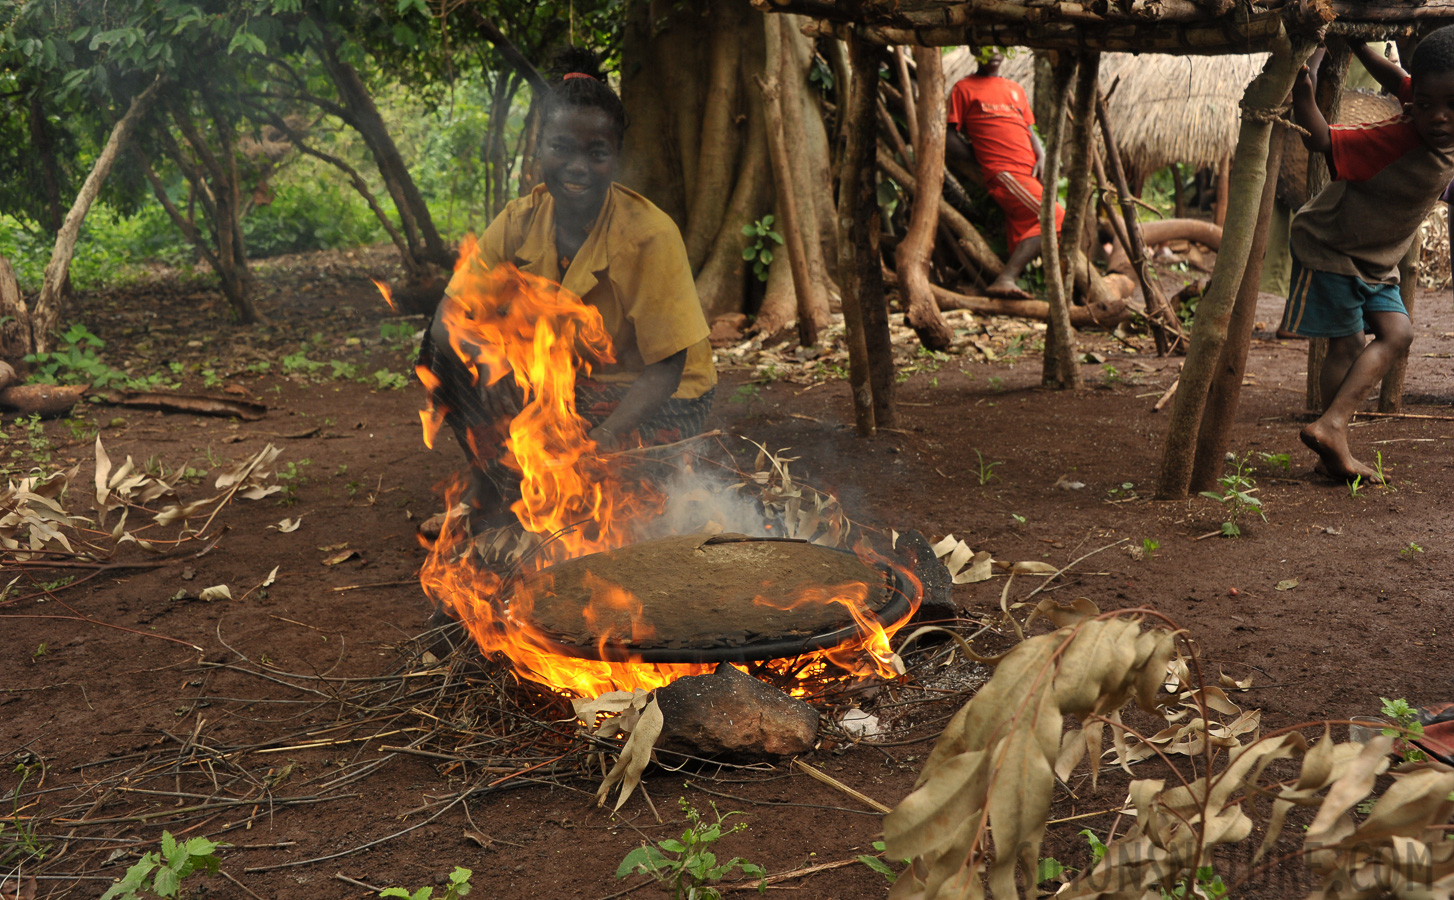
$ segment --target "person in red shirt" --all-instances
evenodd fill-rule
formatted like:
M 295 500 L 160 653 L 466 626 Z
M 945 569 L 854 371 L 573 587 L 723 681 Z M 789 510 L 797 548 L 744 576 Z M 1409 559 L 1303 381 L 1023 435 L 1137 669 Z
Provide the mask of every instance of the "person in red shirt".
M 946 152 L 948 162 L 978 161 L 989 194 L 1005 213 L 1011 254 L 1002 273 L 986 290 L 991 297 L 1030 299 L 1030 295 L 1015 283 L 1026 265 L 1040 253 L 1041 239 L 1039 215 L 1043 189 L 1039 180 L 1044 160 L 1044 148 L 1033 129 L 1034 119 L 1025 91 L 1018 83 L 997 75 L 1005 56 L 996 50 L 980 64 L 974 74 L 958 81 L 953 87 L 948 102 Z M 1061 227 L 1065 212 L 1057 203 L 1055 213 L 1057 233 Z

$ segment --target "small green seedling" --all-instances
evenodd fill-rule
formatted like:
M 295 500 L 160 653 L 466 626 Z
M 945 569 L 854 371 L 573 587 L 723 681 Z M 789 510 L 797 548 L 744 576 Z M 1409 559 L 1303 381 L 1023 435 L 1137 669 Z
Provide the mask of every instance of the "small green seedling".
M 859 854 L 856 859 L 881 875 L 891 884 L 896 881 L 898 874 L 880 855 L 887 849 L 884 841 L 873 841 L 872 848 L 878 851 L 878 855 Z M 902 860 L 903 864 L 908 865 L 910 860 Z
M 1423 724 L 1419 720 L 1418 711 L 1402 698 L 1392 700 L 1380 697 L 1382 714 L 1394 720 L 1394 725 L 1383 729 L 1382 734 L 1408 742 L 1422 738 L 1424 734 Z M 1415 762 L 1427 760 L 1427 756 L 1417 747 L 1410 745 L 1402 750 L 1405 759 Z
M 1221 491 L 1203 491 L 1200 495 L 1217 501 L 1223 505 L 1227 520 L 1222 523 L 1221 534 L 1225 537 L 1236 537 L 1242 534 L 1238 521 L 1247 511 L 1255 511 L 1266 522 L 1266 516 L 1262 501 L 1250 495 L 1257 490 L 1249 469 L 1247 455 L 1235 459 L 1235 469 L 1218 479 Z
M 1285 472 L 1290 473 L 1291 469 L 1291 455 L 1285 452 L 1279 453 L 1275 453 L 1261 452 L 1259 455 L 1265 463 L 1275 468 L 1280 468 Z
M 472 876 L 472 870 L 456 866 L 449 877 L 449 882 L 439 900 L 457 900 L 470 892 L 471 888 L 469 881 Z M 380 897 L 389 898 L 404 898 L 404 900 L 431 900 L 433 893 L 432 886 L 424 886 L 411 893 L 404 888 L 396 887 L 387 888 L 380 892 Z
M 1017 524 L 1022 525 L 1026 524 L 1027 520 L 1025 516 L 1019 515 L 1020 514 L 1011 513 L 1010 516 Z
M 1417 553 L 1423 553 L 1425 548 L 1413 541 L 1410 541 L 1407 546 L 1400 551 L 1400 556 L 1407 558 Z
M 1143 553 L 1146 559 L 1150 559 L 1154 558 L 1155 552 L 1160 549 L 1160 543 L 1154 539 L 1148 538 L 1143 538 L 1142 545 Z
M 712 803 L 715 822 L 704 821 L 700 813 L 681 797 L 679 804 L 689 823 L 680 840 L 666 839 L 654 844 L 645 844 L 628 853 L 617 868 L 617 878 L 622 879 L 632 874 L 647 874 L 672 890 L 674 900 L 720 900 L 721 894 L 714 885 L 733 870 L 740 868 L 745 875 L 762 879 L 758 885 L 759 893 L 766 893 L 765 869 L 738 857 L 721 864 L 709 847 L 723 837 L 745 829 L 747 824 L 740 823 L 724 830 L 723 823 L 730 817 L 743 814 L 738 812 L 720 813 Z
M 1350 497 L 1357 498 L 1362 488 L 1362 475 L 1360 474 L 1348 482 L 1348 488 L 1350 493 Z
M 141 900 L 145 897 L 173 898 L 180 896 L 182 880 L 198 871 L 214 874 L 219 870 L 220 861 L 213 853 L 223 845 L 199 836 L 180 843 L 168 832 L 164 831 L 161 840 L 161 855 L 149 852 L 127 870 L 123 878 L 104 893 L 99 900 Z
M 978 468 L 977 475 L 979 485 L 984 486 L 998 477 L 994 472 L 995 467 L 1003 463 L 996 461 L 986 461 L 982 453 L 979 449 L 975 449 L 975 453 L 978 461 Z
M 769 214 L 751 224 L 742 226 L 742 233 L 754 241 L 742 251 L 743 258 L 753 263 L 754 272 L 760 281 L 766 282 L 768 277 L 768 268 L 774 258 L 773 245 L 784 245 L 783 236 L 771 228 L 775 217 Z
M 1388 488 L 1389 480 L 1385 467 L 1381 449 L 1376 454 L 1375 470 L 1377 475 L 1377 483 Z M 1393 467 L 1391 463 L 1387 468 L 1390 472 Z

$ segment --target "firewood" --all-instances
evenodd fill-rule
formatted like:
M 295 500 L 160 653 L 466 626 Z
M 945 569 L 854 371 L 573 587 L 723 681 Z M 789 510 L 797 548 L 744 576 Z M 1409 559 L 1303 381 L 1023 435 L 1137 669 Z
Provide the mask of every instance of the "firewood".
M 1036 300 L 1012 300 L 960 294 L 934 285 L 932 289 L 939 307 L 943 310 L 963 309 L 982 315 L 1000 315 L 1048 321 L 1050 313 L 1048 302 Z M 1133 313 L 1125 299 L 1097 303 L 1090 306 L 1073 306 L 1070 311 L 1071 325 L 1077 328 L 1096 327 L 1113 328 L 1118 324 L 1131 318 Z
M 0 391 L 0 407 L 15 409 L 23 415 L 38 415 L 44 418 L 54 418 L 67 414 L 87 391 L 91 389 L 89 385 L 64 385 L 31 384 L 12 386 Z

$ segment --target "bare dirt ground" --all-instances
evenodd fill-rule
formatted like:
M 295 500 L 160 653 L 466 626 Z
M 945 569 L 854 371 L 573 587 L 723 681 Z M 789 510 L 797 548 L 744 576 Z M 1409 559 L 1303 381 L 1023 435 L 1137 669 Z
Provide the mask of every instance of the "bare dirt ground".
M 358 739 L 359 708 L 348 695 L 401 669 L 430 610 L 415 577 L 424 555 L 413 533 L 460 460 L 452 443 L 429 453 L 419 438 L 420 387 L 385 391 L 351 380 L 284 371 L 278 359 L 306 342 L 309 358 L 407 373 L 410 349 L 381 339 L 380 322 L 395 320 L 366 277 L 390 274 L 387 254 L 375 251 L 281 260 L 263 270 L 270 329 L 237 328 L 217 293 L 168 281 L 79 297 L 74 316 L 107 342 L 106 359 L 140 374 L 183 362 L 188 390 L 208 380 L 240 388 L 271 410 L 256 423 L 101 406 L 85 408 L 111 456 L 210 470 L 276 443 L 296 468 L 291 503 L 235 501 L 217 519 L 227 530 L 212 548 L 181 546 L 152 568 L 52 568 L 6 559 L 4 582 L 20 577 L 0 604 L 0 797 L 26 783 L 1 817 L 0 853 L 24 825 L 49 852 L 21 868 L 41 877 L 40 897 L 96 897 L 166 831 L 222 841 L 222 876 L 186 882 L 195 897 L 371 897 L 370 886 L 438 884 L 454 865 L 471 867 L 477 897 L 664 897 L 659 887 L 614 878 L 619 860 L 635 846 L 681 833 L 680 797 L 701 810 L 741 811 L 748 829 L 722 840 L 718 855 L 744 857 L 775 873 L 872 854 L 882 816 L 792 768 L 652 770 L 644 782 L 656 812 L 638 795 L 615 817 L 592 802 L 597 779 L 541 765 L 560 750 L 518 747 L 522 765 L 495 773 L 398 750 L 423 730 L 453 726 L 428 712 L 426 690 Z M 1263 728 L 1377 712 L 1380 695 L 1422 704 L 1454 697 L 1449 651 L 1451 528 L 1444 503 L 1454 462 L 1454 420 L 1360 420 L 1354 446 L 1369 457 L 1381 449 L 1395 487 L 1357 491 L 1317 479 L 1300 444 L 1304 345 L 1256 340 L 1233 449 L 1249 454 L 1268 521 L 1243 520 L 1244 537 L 1200 539 L 1224 520 L 1213 500 L 1149 501 L 1167 418 L 1150 408 L 1173 378 L 1178 359 L 1157 359 L 1148 340 L 1082 335 L 1083 347 L 1105 357 L 1084 367 L 1090 389 L 1073 395 L 1041 391 L 1034 329 L 997 325 L 965 354 L 942 360 L 907 355 L 896 426 L 869 440 L 854 433 L 846 383 L 788 380 L 798 368 L 736 366 L 721 353 L 723 382 L 712 424 L 798 455 L 797 476 L 839 495 L 854 519 L 879 526 L 955 535 L 1003 560 L 1039 559 L 1062 565 L 1111 544 L 1075 567 L 1053 597 L 1087 596 L 1103 608 L 1152 607 L 1189 630 L 1209 668 L 1254 681 L 1238 703 L 1263 710 Z M 948 688 L 881 745 L 836 745 L 808 761 L 889 807 L 906 796 L 942 722 L 968 697 Z M 1410 413 L 1448 416 L 1454 315 L 1446 292 L 1421 295 L 1409 385 Z M 815 898 L 883 898 L 887 881 L 853 861 L 780 886 Z M 93 466 L 92 437 L 55 421 L 43 427 L 53 465 L 80 465 L 69 502 L 82 513 Z M 1057 791 L 1057 818 L 1117 808 L 1126 778 L 1110 774 L 1095 793 L 1079 779 Z M 1089 816 L 1051 828 L 1047 850 L 1069 866 L 1086 863 L 1081 827 L 1105 836 L 1113 815 Z M 955 588 L 962 626 L 995 622 L 1003 580 Z M 1249 885 L 1244 895 L 1285 897 L 1305 881 L 1294 874 Z M 232 600 L 194 600 L 202 586 L 230 585 Z M 876 698 L 885 716 L 909 689 L 893 685 Z M 23 426 L 7 421 L 8 450 L 21 448 Z M 211 481 L 184 486 L 183 500 L 207 496 Z M 301 528 L 288 534 L 268 527 L 301 515 Z M 1256 454 L 1291 454 L 1287 472 Z M 1275 324 L 1279 301 L 1264 297 L 1264 320 Z

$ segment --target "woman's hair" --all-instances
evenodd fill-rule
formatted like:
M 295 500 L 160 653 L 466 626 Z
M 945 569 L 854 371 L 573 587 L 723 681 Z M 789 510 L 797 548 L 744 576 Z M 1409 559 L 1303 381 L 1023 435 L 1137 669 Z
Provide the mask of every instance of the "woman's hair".
M 568 107 L 600 109 L 608 115 L 614 124 L 619 141 L 624 135 L 627 124 L 625 108 L 620 98 L 603 79 L 598 58 L 595 54 L 583 48 L 569 47 L 560 51 L 555 55 L 547 77 L 548 89 L 541 102 L 542 122 L 546 122 L 555 114 Z
M 1419 42 L 1410 61 L 1409 70 L 1412 78 L 1417 79 L 1430 75 L 1454 71 L 1454 26 L 1445 26 L 1431 32 Z

